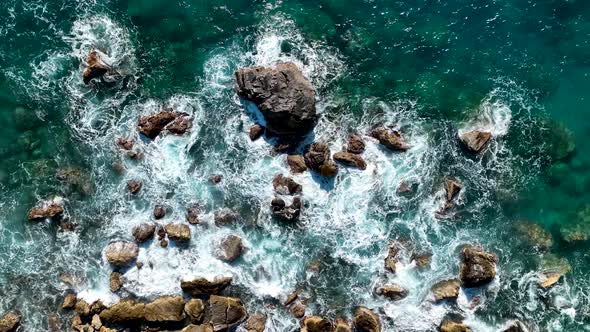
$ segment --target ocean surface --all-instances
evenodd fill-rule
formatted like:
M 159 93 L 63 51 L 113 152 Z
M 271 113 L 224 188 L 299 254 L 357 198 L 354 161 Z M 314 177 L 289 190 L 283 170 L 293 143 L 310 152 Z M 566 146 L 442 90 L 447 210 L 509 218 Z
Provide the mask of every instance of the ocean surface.
M 516 318 L 535 331 L 590 331 L 590 186 L 590 4 L 583 0 L 362 0 L 225 0 L 2 0 L 0 8 L 0 314 L 12 309 L 22 312 L 25 331 L 47 331 L 47 316 L 57 313 L 66 324 L 73 314 L 58 309 L 68 286 L 59 279 L 65 273 L 73 277 L 80 298 L 115 303 L 119 297 L 109 291 L 109 267 L 102 250 L 111 240 L 130 239 L 132 227 L 150 220 L 155 203 L 167 204 L 169 212 L 163 222 L 183 221 L 186 207 L 195 202 L 204 207 L 201 225 L 192 227 L 192 239 L 188 248 L 161 248 L 155 241 L 141 246 L 139 260 L 150 264 L 126 270 L 124 291 L 145 300 L 166 294 L 180 294 L 180 280 L 197 276 L 234 275 L 233 293 L 241 296 L 250 311 L 268 313 L 267 332 L 298 331 L 299 323 L 280 303 L 297 287 L 308 289 L 308 314 L 351 317 L 354 307 L 364 304 L 380 313 L 384 331 L 433 331 L 448 313 L 460 314 L 474 332 L 498 331 Z M 307 173 L 293 176 L 303 187 L 304 210 L 300 221 L 291 225 L 275 221 L 268 207 L 273 196 L 272 179 L 276 173 L 289 174 L 285 155 L 273 153 L 268 140 L 249 141 L 248 129 L 253 123 L 234 91 L 233 72 L 241 67 L 274 64 L 281 61 L 294 61 L 316 88 L 320 120 L 314 131 L 315 140 L 328 142 L 333 152 L 341 150 L 351 132 L 367 133 L 376 122 L 394 125 L 403 130 L 412 149 L 405 153 L 391 153 L 366 136 L 366 171 L 343 167 L 332 182 Z M 497 278 L 485 288 L 462 290 L 456 304 L 432 303 L 429 289 L 436 281 L 458 276 L 460 247 L 476 243 L 499 255 Z M 157 111 L 163 104 L 193 115 L 193 130 L 185 136 L 163 136 L 151 142 L 137 135 L 137 117 Z M 91 48 L 100 49 L 127 79 L 113 87 L 97 89 L 82 83 L 83 62 Z M 68 218 L 77 225 L 75 231 L 64 231 L 54 222 L 28 223 L 26 213 L 37 201 L 54 195 L 65 198 Z M 396 275 L 384 272 L 383 260 L 393 240 L 411 243 L 419 251 L 434 254 L 429 268 L 418 270 L 410 259 L 399 262 Z M 457 131 L 483 127 L 495 136 L 486 153 L 473 157 L 458 145 Z M 215 244 L 228 233 L 241 235 L 249 250 L 231 265 L 214 258 Z M 448 175 L 457 178 L 465 187 L 458 206 L 448 218 L 436 217 L 444 194 L 443 181 Z M 541 290 L 536 284 L 547 260 L 567 260 L 572 269 L 550 290 Z M 373 288 L 386 282 L 396 282 L 409 290 L 408 298 L 394 302 L 375 295 Z M 129 135 L 138 139 L 144 158 L 140 160 L 127 159 L 115 145 L 116 138 Z M 539 225 L 553 236 L 548 250 L 537 248 L 522 223 Z M 240 222 L 230 227 L 215 227 L 213 213 L 227 207 L 240 212 Z M 396 193 L 401 180 L 417 184 L 416 194 L 409 198 Z M 134 198 L 125 189 L 130 178 L 143 180 L 142 193 Z M 71 170 L 80 176 L 59 180 L 58 171 Z M 207 180 L 214 173 L 224 177 L 217 186 Z M 578 236 L 578 241 L 566 241 L 572 232 Z M 310 272 L 310 265 L 320 267 L 317 273 Z

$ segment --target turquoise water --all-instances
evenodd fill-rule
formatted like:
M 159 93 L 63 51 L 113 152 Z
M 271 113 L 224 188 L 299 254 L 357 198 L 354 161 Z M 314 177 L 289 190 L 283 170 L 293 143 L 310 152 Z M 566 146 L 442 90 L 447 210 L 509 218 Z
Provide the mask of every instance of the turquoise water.
M 460 313 L 473 331 L 496 331 L 510 319 L 521 319 L 535 331 L 584 331 L 590 329 L 589 241 L 570 243 L 563 238 L 572 229 L 590 235 L 589 219 L 576 216 L 589 199 L 590 185 L 590 98 L 590 6 L 581 0 L 507 1 L 180 1 L 132 0 L 60 1 L 4 0 L 0 5 L 0 188 L 0 312 L 16 308 L 23 313 L 26 331 L 45 331 L 47 315 L 58 312 L 65 322 L 71 314 L 57 310 L 67 287 L 59 279 L 60 272 L 78 275 L 77 292 L 88 299 L 118 300 L 107 288 L 110 269 L 101 256 L 102 249 L 113 239 L 131 239 L 131 227 L 149 219 L 154 203 L 163 202 L 172 209 L 166 221 L 183 220 L 186 205 L 198 201 L 205 209 L 203 226 L 194 227 L 190 248 L 160 248 L 154 243 L 141 248 L 140 261 L 153 263 L 153 268 L 129 269 L 124 291 L 145 298 L 180 292 L 179 280 L 187 276 L 233 274 L 237 292 L 253 311 L 264 310 L 273 318 L 267 325 L 269 331 L 295 331 L 299 323 L 284 309 L 269 307 L 300 285 L 311 291 L 308 314 L 350 316 L 355 305 L 367 305 L 381 312 L 386 331 L 432 331 L 446 313 Z M 272 220 L 268 207 L 273 194 L 271 181 L 275 173 L 288 173 L 284 155 L 275 155 L 266 141 L 249 142 L 247 131 L 252 122 L 233 91 L 233 71 L 245 65 L 271 65 L 279 61 L 295 61 L 316 87 L 321 118 L 315 130 L 316 139 L 329 141 L 333 152 L 341 150 L 350 131 L 365 132 L 378 121 L 400 126 L 413 148 L 403 155 L 387 152 L 368 139 L 366 172 L 343 168 L 333 184 L 306 174 L 294 177 L 302 185 L 306 204 L 301 221 L 294 227 Z M 428 289 L 435 281 L 458 275 L 458 248 L 466 243 L 479 243 L 499 255 L 498 278 L 488 288 L 462 293 L 456 306 L 428 302 Z M 138 115 L 153 112 L 167 103 L 194 116 L 191 135 L 140 142 L 145 158 L 137 162 L 124 157 L 114 144 L 117 137 L 134 134 Z M 531 246 L 526 235 L 515 230 L 522 219 L 537 223 L 554 236 L 549 253 L 568 260 L 573 270 L 550 291 L 542 291 L 535 286 L 545 253 Z M 93 89 L 81 83 L 82 62 L 91 47 L 103 49 L 129 79 L 116 87 Z M 383 262 L 390 240 L 409 239 L 417 248 L 434 254 L 431 267 L 419 272 L 404 260 L 395 276 L 384 273 Z M 78 226 L 74 232 L 61 232 L 56 224 L 26 222 L 26 212 L 40 199 L 56 194 L 67 198 L 67 213 Z M 480 125 L 488 126 L 497 137 L 485 155 L 471 157 L 456 144 L 456 131 Z M 457 176 L 467 189 L 453 218 L 444 221 L 435 217 L 444 176 Z M 239 262 L 229 265 L 214 259 L 212 246 L 229 232 L 241 235 L 250 249 Z M 374 286 L 394 281 L 411 290 L 407 299 L 393 303 L 373 295 Z M 241 222 L 225 230 L 213 226 L 213 212 L 225 206 L 240 211 Z M 416 195 L 408 199 L 395 193 L 401 179 L 420 183 Z M 134 177 L 145 181 L 141 196 L 134 198 L 126 194 L 126 181 Z M 79 169 L 82 180 L 65 183 L 56 178 L 57 171 L 68 168 Z M 223 174 L 223 182 L 215 187 L 206 180 L 212 174 Z M 306 271 L 309 263 L 321 261 L 319 275 Z M 111 165 L 121 161 L 127 170 L 119 175 Z M 471 310 L 470 299 L 477 295 L 484 300 Z

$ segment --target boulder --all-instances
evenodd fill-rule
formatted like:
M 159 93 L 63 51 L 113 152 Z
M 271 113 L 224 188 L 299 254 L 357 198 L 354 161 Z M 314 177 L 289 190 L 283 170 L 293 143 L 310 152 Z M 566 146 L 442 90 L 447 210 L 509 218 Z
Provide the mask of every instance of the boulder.
M 382 126 L 374 128 L 370 133 L 370 136 L 377 139 L 380 144 L 393 151 L 403 152 L 408 150 L 409 146 L 402 137 L 399 132 Z
M 384 261 L 384 266 L 386 270 L 392 273 L 396 273 L 396 264 L 399 260 L 398 256 L 400 252 L 402 249 L 401 245 L 397 242 L 392 242 L 394 243 L 391 243 L 388 250 L 388 254 Z
M 184 320 L 185 316 L 184 310 L 185 304 L 182 296 L 162 296 L 149 303 L 145 304 L 144 313 L 144 317 L 146 321 L 158 323 L 177 322 Z
M 39 202 L 38 204 L 29 211 L 27 217 L 29 221 L 37 221 L 45 219 L 60 219 L 65 211 L 63 199 L 58 197 L 52 199 Z
M 471 332 L 471 331 L 466 325 L 461 322 L 454 321 L 452 320 L 446 319 L 441 322 L 441 323 L 439 327 L 439 331 L 442 332 Z
M 239 236 L 233 235 L 229 235 L 222 240 L 218 248 L 217 257 L 221 260 L 227 262 L 233 262 L 241 256 L 244 249 L 243 245 L 242 240 Z
M 132 262 L 137 258 L 139 252 L 139 248 L 135 243 L 123 241 L 118 241 L 109 244 L 105 250 L 105 254 L 108 262 L 113 265 L 119 267 L 123 267 L 128 265 Z
M 315 104 L 315 92 L 313 87 L 294 63 L 281 63 L 273 67 L 254 67 L 238 69 L 235 74 L 237 95 L 256 104 L 266 121 L 268 134 L 284 137 L 299 137 L 304 135 L 312 129 L 317 119 Z
M 319 173 L 323 176 L 328 177 L 332 177 L 336 175 L 338 171 L 338 167 L 330 158 L 330 150 L 327 144 L 321 143 L 316 142 L 311 145 L 308 151 L 304 156 L 304 160 L 307 167 Z
M 154 219 L 158 220 L 164 218 L 166 214 L 167 210 L 165 206 L 159 204 L 155 206 L 153 212 Z
M 219 295 L 224 289 L 230 285 L 232 281 L 232 277 L 227 277 L 217 276 L 212 281 L 205 278 L 198 278 L 188 281 L 181 281 L 181 289 L 185 292 L 193 296 L 205 295 Z
M 265 331 L 267 316 L 263 314 L 258 313 L 250 316 L 246 322 L 243 327 L 246 331 L 247 332 L 263 332 Z
M 238 220 L 239 216 L 239 214 L 232 210 L 228 208 L 223 208 L 215 213 L 214 218 L 215 225 L 219 227 L 225 226 L 233 223 Z
M 169 124 L 164 128 L 168 132 L 177 135 L 184 135 L 188 130 L 192 128 L 192 118 L 186 114 L 182 113 L 177 113 L 177 117 Z
M 352 328 L 350 324 L 346 319 L 339 317 L 338 317 L 335 322 L 333 332 L 352 332 Z
M 127 188 L 130 193 L 134 195 L 136 195 L 141 190 L 142 186 L 142 182 L 139 180 L 132 179 L 127 182 Z
M 119 137 L 116 142 L 116 145 L 120 148 L 124 150 L 132 150 L 135 144 L 135 140 L 133 138 Z
M 245 320 L 247 316 L 247 312 L 240 299 L 238 298 L 224 297 L 213 295 L 209 299 L 209 303 L 210 321 L 213 325 L 214 331 L 226 331 L 239 324 Z
M 145 304 L 137 302 L 134 300 L 129 299 L 125 299 L 102 311 L 99 315 L 100 318 L 103 322 L 115 324 L 124 324 L 133 322 L 143 320 L 145 316 Z
M 452 279 L 450 280 L 446 280 L 440 281 L 434 284 L 431 288 L 435 301 L 451 300 L 455 300 L 458 298 L 460 289 L 460 281 L 456 279 Z
M 190 324 L 180 331 L 183 332 L 214 332 L 213 326 L 210 324 L 196 325 Z
M 81 299 L 78 299 L 75 306 L 75 309 L 78 314 L 83 317 L 89 317 L 98 314 L 104 310 L 105 308 L 104 304 L 99 300 L 92 303 L 93 304 L 88 304 L 85 300 Z
M 136 242 L 141 243 L 145 242 L 153 238 L 156 229 L 156 225 L 155 225 L 151 223 L 143 223 L 139 225 L 134 227 L 132 231 L 132 234 Z
M 94 314 L 92 318 L 91 323 L 92 328 L 96 331 L 99 331 L 102 326 L 102 322 L 99 316 L 100 315 Z
M 117 292 L 122 287 L 123 283 L 123 277 L 121 273 L 117 272 L 113 272 L 110 274 L 109 283 L 109 287 L 111 292 Z
M 481 249 L 473 246 L 466 246 L 461 253 L 462 262 L 460 270 L 460 278 L 464 286 L 469 288 L 482 286 L 490 282 L 495 278 L 496 270 L 497 256 L 494 254 L 485 252 Z
M 5 314 L 1 319 L 0 317 L 0 332 L 15 332 L 19 328 L 21 320 L 21 318 L 20 314 L 14 311 L 10 311 Z
M 562 225 L 560 229 L 560 234 L 564 241 L 572 245 L 580 243 L 584 243 L 590 239 L 590 204 L 581 204 L 576 210 L 574 215 L 572 219 Z
M 445 198 L 447 202 L 451 202 L 455 200 L 458 196 L 463 187 L 462 186 L 458 181 L 452 178 L 448 178 L 446 179 L 445 180 Z
M 262 126 L 258 124 L 256 124 L 249 128 L 249 138 L 253 141 L 254 141 L 261 137 L 264 133 L 265 128 Z
M 197 204 L 191 204 L 187 209 L 186 216 L 186 220 L 189 224 L 194 225 L 200 224 L 199 215 L 201 211 L 200 206 Z
M 82 76 L 84 84 L 89 84 L 93 79 L 97 79 L 101 78 L 106 74 L 112 71 L 112 68 L 106 63 L 102 60 L 103 55 L 98 51 L 94 49 L 90 51 L 86 60 L 86 67 L 83 72 Z
M 471 152 L 475 153 L 479 153 L 484 150 L 492 138 L 492 133 L 484 131 L 475 130 L 466 132 L 459 135 L 460 140 L 467 149 Z
M 299 290 L 295 290 L 288 296 L 284 304 L 285 306 L 289 306 L 292 303 L 298 298 L 299 294 Z
M 330 160 L 327 161 L 327 162 L 320 166 L 319 170 L 318 171 L 321 176 L 330 178 L 336 176 L 338 172 L 338 167 L 334 161 Z
M 165 229 L 169 239 L 178 243 L 185 243 L 190 241 L 191 237 L 191 232 L 189 226 L 185 224 L 172 223 L 165 225 Z
M 365 307 L 358 307 L 355 313 L 354 320 L 354 326 L 357 331 L 362 332 L 381 332 L 381 325 L 379 317 L 374 312 L 369 309 Z
M 409 294 L 408 290 L 404 288 L 397 284 L 388 284 L 381 287 L 380 287 L 376 290 L 376 294 L 379 295 L 383 296 L 391 300 L 396 301 L 404 299 Z
M 62 309 L 67 310 L 74 309 L 75 306 L 77 301 L 77 297 L 76 294 L 70 293 L 68 293 L 64 298 L 63 302 L 62 303 Z
M 321 332 L 332 331 L 332 323 L 328 320 L 321 317 L 315 316 L 310 316 L 305 318 L 302 322 L 302 326 L 299 332 Z
M 187 117 L 187 114 L 175 112 L 171 109 L 167 109 L 154 114 L 145 116 L 141 116 L 138 121 L 138 127 L 139 131 L 147 137 L 151 139 L 155 139 L 169 124 L 171 124 L 180 117 L 182 118 Z
M 184 305 L 184 311 L 188 317 L 191 323 L 197 324 L 201 323 L 204 317 L 205 311 L 205 305 L 201 299 L 191 299 Z
M 304 157 L 301 155 L 288 155 L 287 158 L 287 163 L 293 173 L 302 173 L 306 171 L 307 170 L 307 166 L 306 166 Z
M 286 177 L 281 174 L 277 174 L 273 179 L 273 186 L 275 191 L 280 194 L 285 195 L 292 195 L 297 194 L 302 192 L 302 186 L 289 177 Z
M 367 165 L 363 158 L 360 155 L 347 152 L 337 152 L 339 153 L 335 153 L 333 157 L 335 161 L 339 162 L 347 166 L 352 167 L 359 168 L 357 169 L 365 170 Z
M 356 134 L 352 134 L 349 138 L 349 140 L 346 147 L 346 151 L 350 153 L 357 154 L 362 154 L 365 150 L 365 144 L 363 140 L 360 136 Z
M 293 316 L 294 317 L 298 319 L 299 319 L 305 316 L 305 314 L 306 306 L 300 301 L 296 301 L 291 307 L 290 311 Z

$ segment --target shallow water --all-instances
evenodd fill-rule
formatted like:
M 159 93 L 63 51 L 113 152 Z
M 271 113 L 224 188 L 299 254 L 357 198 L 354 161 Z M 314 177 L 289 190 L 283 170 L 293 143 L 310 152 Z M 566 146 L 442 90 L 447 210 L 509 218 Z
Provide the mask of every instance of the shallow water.
M 199 1 L 127 0 L 65 1 L 5 0 L 0 8 L 0 145 L 0 312 L 15 308 L 23 313 L 25 331 L 47 331 L 47 315 L 58 312 L 64 322 L 72 315 L 58 310 L 67 286 L 58 279 L 61 272 L 77 276 L 76 292 L 88 299 L 118 300 L 108 289 L 109 268 L 101 251 L 113 239 L 131 239 L 131 227 L 150 219 L 154 204 L 165 203 L 172 211 L 163 222 L 184 220 L 185 207 L 196 201 L 205 208 L 202 225 L 192 227 L 191 246 L 162 248 L 154 242 L 141 247 L 139 261 L 152 264 L 126 270 L 124 292 L 148 299 L 164 294 L 180 294 L 180 280 L 194 276 L 231 275 L 250 312 L 267 312 L 269 331 L 296 331 L 299 324 L 285 309 L 272 307 L 297 287 L 305 287 L 311 296 L 307 314 L 350 317 L 355 306 L 366 305 L 381 313 L 385 331 L 432 331 L 448 313 L 459 313 L 474 331 L 496 331 L 515 318 L 527 323 L 533 331 L 584 331 L 590 329 L 589 242 L 569 244 L 562 237 L 573 226 L 590 235 L 590 224 L 578 224 L 574 213 L 588 201 L 590 187 L 589 102 L 586 95 L 590 85 L 590 6 L 579 0 L 441 1 Z M 254 119 L 233 91 L 233 71 L 247 65 L 272 65 L 279 61 L 295 61 L 317 89 L 320 120 L 313 133 L 316 140 L 328 141 L 333 152 L 341 150 L 350 132 L 366 133 L 377 122 L 399 127 L 407 137 L 412 149 L 402 154 L 388 152 L 367 136 L 366 171 L 342 168 L 333 182 L 308 173 L 293 176 L 303 187 L 304 212 L 295 226 L 274 221 L 268 207 L 273 196 L 272 179 L 276 173 L 289 174 L 285 155 L 275 155 L 268 140 L 249 141 L 247 132 Z M 457 276 L 460 246 L 476 242 L 499 255 L 498 278 L 486 288 L 462 292 L 457 305 L 431 303 L 429 289 L 438 280 Z M 193 115 L 192 133 L 181 137 L 165 136 L 151 142 L 138 136 L 135 128 L 138 116 L 155 112 L 164 104 Z M 92 46 L 105 52 L 127 79 L 112 88 L 92 89 L 81 82 L 82 62 Z M 78 226 L 75 232 L 64 232 L 50 222 L 28 223 L 25 216 L 32 204 L 55 193 L 67 199 L 67 214 Z M 430 267 L 419 271 L 407 256 L 394 275 L 384 272 L 383 259 L 392 240 L 410 241 L 418 250 L 434 254 Z M 550 291 L 541 291 L 536 285 L 544 254 L 567 258 L 573 270 Z M 457 144 L 456 133 L 476 128 L 490 130 L 496 138 L 483 156 L 471 157 Z M 454 176 L 467 187 L 451 217 L 442 219 L 435 217 L 443 198 L 443 177 Z M 233 265 L 215 259 L 215 244 L 228 233 L 241 235 L 249 250 Z M 552 233 L 555 242 L 547 254 L 536 249 L 516 227 L 522 219 L 537 223 Z M 373 288 L 386 282 L 398 282 L 410 291 L 405 300 L 392 303 L 373 294 Z M 120 136 L 136 137 L 145 157 L 138 162 L 124 157 L 113 142 Z M 240 223 L 228 228 L 215 227 L 213 213 L 226 206 L 240 212 Z M 84 182 L 68 185 L 55 178 L 57 170 L 74 167 L 83 173 Z M 401 180 L 420 184 L 411 199 L 396 194 Z M 138 198 L 126 193 L 126 181 L 140 178 L 145 184 Z M 224 180 L 215 187 L 207 179 L 212 174 L 223 174 Z M 122 176 L 112 169 L 116 161 L 126 166 Z M 483 299 L 474 309 L 471 304 L 474 295 Z M 307 268 L 320 261 L 318 274 Z

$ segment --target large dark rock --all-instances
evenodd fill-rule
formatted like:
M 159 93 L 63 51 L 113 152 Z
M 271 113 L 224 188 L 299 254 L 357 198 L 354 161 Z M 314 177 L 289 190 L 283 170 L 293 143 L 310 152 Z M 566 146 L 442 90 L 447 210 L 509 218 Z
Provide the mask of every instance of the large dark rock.
M 259 124 L 256 124 L 249 128 L 249 136 L 252 141 L 254 141 L 261 137 L 264 133 L 265 128 Z
M 459 137 L 460 140 L 466 148 L 470 151 L 474 153 L 478 153 L 484 150 L 487 145 L 492 138 L 492 134 L 489 132 L 481 131 L 477 130 L 473 130 L 462 134 Z
M 303 187 L 292 179 L 293 178 L 283 176 L 282 174 L 277 174 L 273 179 L 273 186 L 275 191 L 280 194 L 285 195 L 292 195 L 296 194 L 301 193 Z
M 370 135 L 378 140 L 380 144 L 384 145 L 386 147 L 391 150 L 401 152 L 409 150 L 409 146 L 398 131 L 393 130 L 385 127 L 380 126 L 375 128 L 371 130 Z
M 134 195 L 138 194 L 142 187 L 142 183 L 140 180 L 132 179 L 127 182 L 127 188 L 130 193 Z
M 172 322 L 178 322 L 184 320 L 185 316 L 184 309 L 185 304 L 182 296 L 162 296 L 149 303 L 145 304 L 144 313 L 144 319 L 149 322 L 163 323 Z
M 27 217 L 29 221 L 36 221 L 46 219 L 48 218 L 53 219 L 58 219 L 62 217 L 64 212 L 64 206 L 63 199 L 57 197 L 50 200 L 41 201 L 34 207 L 29 211 Z
M 105 255 L 109 263 L 115 266 L 122 267 L 127 266 L 137 258 L 139 252 L 139 248 L 135 243 L 122 241 L 118 241 L 109 244 L 105 250 Z
M 153 238 L 156 228 L 155 224 L 149 223 L 143 223 L 133 228 L 132 233 L 133 237 L 135 238 L 136 242 L 141 243 L 145 242 Z
M 358 168 L 358 169 L 365 170 L 367 165 L 365 161 L 360 155 L 347 152 L 337 152 L 339 153 L 335 153 L 333 157 L 335 161 L 339 162 L 347 166 Z
M 200 223 L 199 216 L 201 209 L 199 205 L 197 204 L 191 204 L 187 209 L 186 216 L 186 220 L 189 224 L 194 225 L 196 225 Z
M 232 281 L 232 277 L 224 277 L 218 276 L 213 280 L 209 280 L 205 278 L 198 278 L 188 281 L 181 281 L 181 289 L 185 292 L 190 294 L 193 296 L 197 296 L 205 294 L 210 295 L 217 295 L 221 293 L 224 289 L 230 285 Z
M 229 235 L 222 240 L 218 249 L 217 257 L 221 260 L 227 262 L 233 262 L 241 256 L 244 249 L 243 245 L 242 240 L 239 236 L 233 235 Z
M 167 210 L 166 206 L 159 204 L 157 204 L 154 208 L 153 213 L 154 219 L 158 220 L 164 218 L 166 214 Z
M 210 321 L 213 325 L 215 331 L 227 331 L 244 321 L 247 317 L 247 313 L 246 309 L 239 298 L 224 297 L 213 295 L 209 299 L 209 305 Z
M 496 270 L 497 256 L 494 254 L 485 252 L 481 249 L 473 246 L 466 246 L 461 253 L 462 262 L 460 270 L 460 279 L 465 287 L 477 287 L 482 286 L 490 282 L 495 278 Z
M 317 118 L 315 106 L 315 92 L 312 85 L 303 75 L 297 66 L 292 63 L 282 63 L 272 67 L 255 67 L 238 69 L 235 74 L 236 82 L 236 91 L 239 96 L 256 104 L 265 118 L 268 134 L 286 137 L 299 137 L 310 131 L 315 124 Z
M 12 311 L 7 313 L 0 319 L 0 332 L 13 332 L 17 331 L 17 330 L 20 325 L 21 319 L 21 315 L 16 312 Z
M 291 205 L 287 206 L 283 199 L 276 197 L 271 201 L 271 208 L 273 215 L 282 220 L 289 222 L 293 222 L 298 220 L 301 212 L 302 205 L 301 198 L 297 196 L 293 198 Z
M 332 331 L 332 323 L 328 320 L 318 316 L 310 316 L 303 319 L 302 326 L 300 332 L 319 332 Z
M 360 332 L 381 332 L 381 325 L 380 321 L 379 316 L 369 309 L 365 307 L 360 307 L 355 311 L 354 321 L 354 325 L 356 330 Z
M 84 84 L 89 84 L 93 79 L 97 79 L 101 78 L 106 74 L 112 71 L 111 66 L 104 62 L 102 58 L 101 53 L 95 50 L 91 50 L 86 60 L 86 67 L 82 75 Z

